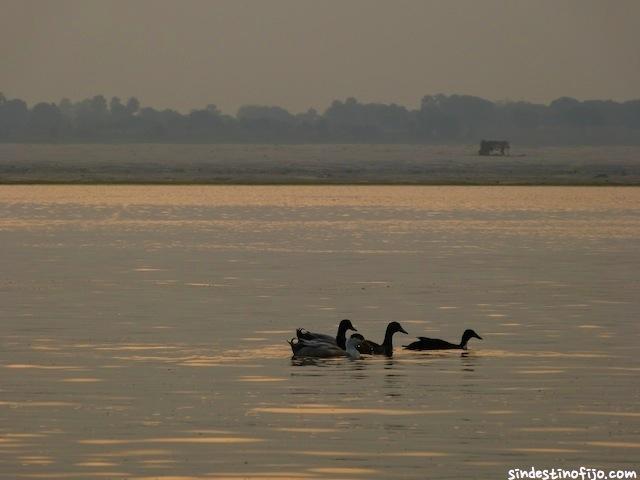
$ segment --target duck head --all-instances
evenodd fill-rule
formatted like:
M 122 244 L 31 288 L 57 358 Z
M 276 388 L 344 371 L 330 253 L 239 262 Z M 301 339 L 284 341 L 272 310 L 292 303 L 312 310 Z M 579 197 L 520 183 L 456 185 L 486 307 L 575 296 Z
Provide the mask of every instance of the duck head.
M 349 330 L 356 331 L 358 330 L 353 326 L 353 325 L 349 319 L 343 319 L 339 324 L 339 329 L 338 327 L 339 332 L 345 332 Z
M 401 332 L 405 334 L 409 334 L 402 327 L 398 322 L 394 321 L 390 323 L 389 323 L 387 327 L 387 332 L 392 335 L 393 334 L 397 332 Z
M 290 340 L 287 341 L 291 347 L 292 351 L 294 355 L 301 349 L 302 345 L 302 344 L 298 338 L 295 337 Z
M 365 340 L 364 336 L 358 333 L 355 333 L 350 336 L 350 340 L 354 340 L 353 341 L 354 344 L 359 345 L 363 342 L 365 341 Z
M 482 337 L 478 335 L 475 331 L 471 329 L 466 329 L 468 330 L 465 330 L 462 337 L 461 344 L 462 348 L 466 349 L 467 342 L 472 338 L 476 338 L 482 340 Z

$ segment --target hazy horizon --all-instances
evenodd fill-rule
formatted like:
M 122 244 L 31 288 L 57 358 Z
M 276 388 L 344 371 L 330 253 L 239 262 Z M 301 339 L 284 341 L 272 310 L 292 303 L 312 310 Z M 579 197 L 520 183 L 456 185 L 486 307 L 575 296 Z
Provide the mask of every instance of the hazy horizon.
M 394 103 L 415 108 L 424 94 L 469 94 L 493 100 L 523 100 L 545 104 L 560 96 L 621 100 L 640 98 L 640 60 L 636 19 L 640 17 L 640 3 L 631 1 L 605 2 L 597 1 L 527 2 L 483 1 L 429 2 L 409 0 L 394 2 L 363 0 L 313 2 L 308 0 L 234 1 L 200 1 L 140 0 L 136 2 L 60 0 L 56 2 L 1 0 L 0 52 L 6 65 L 0 75 L 0 90 L 8 97 L 20 97 L 31 103 L 69 98 L 75 100 L 95 95 L 137 97 L 142 104 L 187 111 L 211 103 L 228 113 L 235 113 L 240 106 L 250 104 L 279 105 L 293 112 L 325 108 L 334 100 L 352 96 L 364 102 Z

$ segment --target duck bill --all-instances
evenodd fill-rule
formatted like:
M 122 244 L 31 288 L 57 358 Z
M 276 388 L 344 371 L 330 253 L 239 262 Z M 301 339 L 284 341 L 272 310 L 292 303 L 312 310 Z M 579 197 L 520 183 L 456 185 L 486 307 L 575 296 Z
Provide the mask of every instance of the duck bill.
M 482 340 L 484 339 L 480 336 L 476 334 L 475 337 L 476 338 Z
M 407 330 L 406 332 L 402 327 L 398 330 L 401 332 L 405 334 L 408 334 Z

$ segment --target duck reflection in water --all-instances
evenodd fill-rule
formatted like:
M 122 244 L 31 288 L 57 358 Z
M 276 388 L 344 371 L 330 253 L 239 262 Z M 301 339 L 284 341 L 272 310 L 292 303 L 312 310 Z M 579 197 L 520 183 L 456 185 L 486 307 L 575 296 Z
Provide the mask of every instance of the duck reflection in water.
M 406 383 L 406 375 L 403 370 L 402 364 L 390 357 L 386 359 L 384 366 L 384 380 L 383 387 L 386 397 L 399 397 L 403 396 L 403 390 Z
M 474 372 L 477 366 L 479 366 L 480 361 L 480 357 L 473 355 L 473 353 L 468 351 L 464 351 L 460 354 L 460 358 L 462 367 L 462 371 L 470 372 Z

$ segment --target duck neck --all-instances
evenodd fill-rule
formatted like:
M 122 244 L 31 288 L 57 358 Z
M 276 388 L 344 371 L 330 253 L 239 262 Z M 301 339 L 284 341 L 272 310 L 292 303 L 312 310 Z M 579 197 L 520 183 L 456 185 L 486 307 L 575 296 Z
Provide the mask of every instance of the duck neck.
M 346 334 L 347 328 L 341 325 L 340 324 L 336 338 L 336 343 L 341 349 L 346 350 Z
M 392 356 L 393 352 L 392 338 L 394 333 L 388 329 L 387 328 L 382 346 L 384 350 L 384 354 L 388 356 Z
M 470 337 L 463 334 L 460 344 L 460 348 L 466 350 L 467 348 L 467 344 L 470 338 Z

